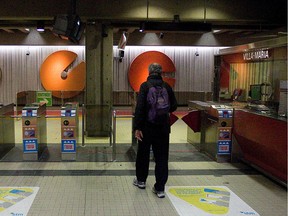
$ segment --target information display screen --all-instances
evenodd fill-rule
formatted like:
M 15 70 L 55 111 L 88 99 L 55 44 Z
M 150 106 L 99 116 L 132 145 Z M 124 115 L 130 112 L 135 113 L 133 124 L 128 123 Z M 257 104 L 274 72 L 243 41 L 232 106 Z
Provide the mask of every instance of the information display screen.
M 251 99 L 256 101 L 261 100 L 261 85 L 259 84 L 260 85 L 256 84 L 258 85 L 250 85 L 250 93 Z

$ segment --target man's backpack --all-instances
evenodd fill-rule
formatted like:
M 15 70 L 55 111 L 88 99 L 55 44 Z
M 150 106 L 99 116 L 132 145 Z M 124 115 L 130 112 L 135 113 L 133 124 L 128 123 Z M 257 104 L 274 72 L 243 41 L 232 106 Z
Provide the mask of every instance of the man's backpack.
M 154 86 L 149 82 L 147 82 L 149 89 L 147 96 L 147 101 L 149 109 L 148 112 L 148 121 L 155 124 L 163 124 L 167 122 L 169 114 L 170 106 L 169 96 L 167 90 L 164 86 L 164 82 L 162 85 L 158 86 Z

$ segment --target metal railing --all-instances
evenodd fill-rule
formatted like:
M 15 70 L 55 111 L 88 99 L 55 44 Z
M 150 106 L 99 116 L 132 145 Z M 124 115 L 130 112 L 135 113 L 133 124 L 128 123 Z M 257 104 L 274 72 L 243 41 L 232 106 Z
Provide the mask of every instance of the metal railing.
M 112 111 L 112 126 L 111 131 L 112 139 L 112 143 L 110 143 L 110 147 L 112 147 L 112 160 L 115 161 L 116 159 L 116 152 L 117 154 L 116 147 L 116 133 L 117 123 L 116 119 L 119 118 L 132 118 L 135 116 L 133 115 L 117 115 L 117 112 L 114 108 Z M 133 124 L 133 120 L 132 123 Z M 132 126 L 133 129 L 133 125 Z

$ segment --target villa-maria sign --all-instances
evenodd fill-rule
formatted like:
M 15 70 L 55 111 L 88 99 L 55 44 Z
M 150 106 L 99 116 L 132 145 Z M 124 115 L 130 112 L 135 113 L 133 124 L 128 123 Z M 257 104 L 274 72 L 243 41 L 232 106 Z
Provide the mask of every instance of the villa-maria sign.
M 243 53 L 243 59 L 249 61 L 258 60 L 269 59 L 270 57 L 270 55 L 268 49 L 264 50 L 256 50 Z

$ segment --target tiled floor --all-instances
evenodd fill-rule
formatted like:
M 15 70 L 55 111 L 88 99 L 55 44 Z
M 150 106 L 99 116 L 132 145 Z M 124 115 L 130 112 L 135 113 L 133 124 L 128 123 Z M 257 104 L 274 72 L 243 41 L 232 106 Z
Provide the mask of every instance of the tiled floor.
M 24 162 L 11 156 L 11 155 L 0 161 L 0 187 L 40 187 L 28 214 L 30 216 L 134 216 L 145 216 L 149 215 L 162 216 L 177 216 L 177 213 L 168 197 L 164 199 L 159 199 L 152 193 L 151 189 L 154 183 L 154 161 L 150 163 L 150 174 L 147 181 L 147 186 L 145 190 L 141 190 L 131 184 L 135 174 L 135 156 L 131 150 L 131 118 L 118 118 L 117 123 L 117 148 L 116 161 L 111 160 L 112 151 L 107 138 L 85 140 L 85 147 L 80 147 L 83 154 L 106 155 L 106 157 L 96 157 L 88 159 L 82 156 L 81 161 L 69 162 L 62 162 L 57 156 L 40 162 Z M 172 126 L 169 170 L 170 170 L 167 186 L 226 186 L 258 213 L 262 216 L 287 216 L 287 189 L 242 163 L 216 163 L 206 156 L 200 153 L 191 145 L 186 143 L 187 133 L 186 124 L 179 120 Z M 55 149 L 49 151 L 50 155 L 57 152 L 60 144 L 59 119 L 50 117 L 47 121 L 49 138 L 48 143 Z M 15 120 L 16 134 L 16 147 L 21 148 L 21 121 Z M 19 151 L 13 156 L 19 158 Z

